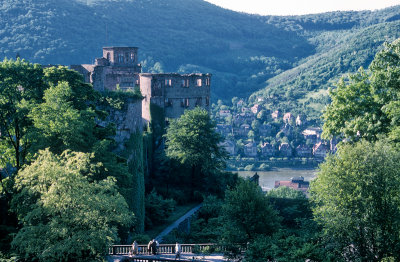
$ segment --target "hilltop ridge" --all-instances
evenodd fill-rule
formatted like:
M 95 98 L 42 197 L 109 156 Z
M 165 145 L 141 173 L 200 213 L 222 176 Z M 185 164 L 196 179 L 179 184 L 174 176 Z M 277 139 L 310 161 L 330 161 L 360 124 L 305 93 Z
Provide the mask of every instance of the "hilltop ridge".
M 400 36 L 400 6 L 374 11 L 346 12 L 332 12 L 312 15 L 294 16 L 262 16 L 230 11 L 201 0 L 114 0 L 90 1 L 48 0 L 12 0 L 4 2 L 0 6 L 0 57 L 15 57 L 17 53 L 30 61 L 45 64 L 71 64 L 92 63 L 98 57 L 102 46 L 138 46 L 141 50 L 140 58 L 144 72 L 177 72 L 181 73 L 204 72 L 213 74 L 213 98 L 228 101 L 233 97 L 245 97 L 269 96 L 273 93 L 278 99 L 270 103 L 298 109 L 305 106 L 319 111 L 327 100 L 325 92 L 318 92 L 332 86 L 332 80 L 336 80 L 343 74 L 357 70 L 361 66 L 366 67 L 385 41 L 389 42 Z M 310 103 L 310 95 L 314 99 Z

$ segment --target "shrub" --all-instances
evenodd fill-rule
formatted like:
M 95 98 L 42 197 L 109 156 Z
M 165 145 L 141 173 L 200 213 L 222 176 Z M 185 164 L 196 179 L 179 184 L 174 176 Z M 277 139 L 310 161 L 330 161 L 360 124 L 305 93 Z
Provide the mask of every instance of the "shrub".
M 176 204 L 175 200 L 171 199 L 165 199 L 154 190 L 146 196 L 145 204 L 145 208 L 146 218 L 145 223 L 146 229 L 154 225 L 158 225 L 164 222 L 166 219 L 174 211 Z

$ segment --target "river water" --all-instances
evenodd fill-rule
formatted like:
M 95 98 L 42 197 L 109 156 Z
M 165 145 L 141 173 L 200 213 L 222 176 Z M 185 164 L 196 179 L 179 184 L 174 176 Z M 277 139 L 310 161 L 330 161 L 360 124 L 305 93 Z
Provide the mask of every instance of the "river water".
M 275 181 L 280 180 L 289 180 L 293 177 L 303 176 L 305 181 L 310 181 L 316 177 L 317 169 L 289 168 L 275 168 L 270 171 L 236 171 L 240 177 L 249 177 L 253 176 L 256 172 L 260 176 L 259 180 L 259 184 L 263 189 L 263 191 L 267 191 L 274 188 Z

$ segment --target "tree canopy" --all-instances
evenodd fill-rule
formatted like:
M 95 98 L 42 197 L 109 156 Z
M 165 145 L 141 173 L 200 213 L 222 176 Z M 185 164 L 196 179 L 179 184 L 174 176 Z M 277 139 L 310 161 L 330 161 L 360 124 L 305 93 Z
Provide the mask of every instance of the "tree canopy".
M 129 210 L 126 201 L 118 192 L 115 179 L 110 177 L 99 181 L 92 180 L 98 166 L 91 163 L 91 154 L 78 153 L 70 151 L 66 151 L 60 156 L 55 155 L 48 150 L 40 151 L 35 161 L 30 165 L 24 168 L 15 178 L 15 185 L 16 193 L 12 201 L 12 208 L 17 214 L 22 227 L 16 235 L 12 243 L 16 250 L 22 258 L 41 261 L 86 261 L 101 260 L 107 247 L 118 240 L 118 228 L 128 228 L 133 224 L 133 215 Z
M 17 170 L 21 168 L 29 156 L 32 140 L 29 134 L 32 126 L 32 122 L 27 116 L 31 107 L 28 105 L 42 102 L 43 93 L 47 86 L 44 81 L 44 75 L 41 66 L 32 64 L 24 60 L 18 59 L 16 61 L 5 59 L 0 65 L 0 153 L 0 168 L 4 168 L 8 164 L 16 168 Z
M 95 127 L 95 123 L 94 119 L 96 115 L 92 109 L 88 108 L 83 108 L 79 109 L 74 107 L 72 97 L 81 97 L 77 94 L 74 95 L 69 82 L 58 82 L 57 86 L 51 86 L 44 92 L 44 102 L 33 108 L 29 115 L 32 120 L 37 132 L 40 132 L 36 147 L 51 147 L 52 151 L 59 153 L 67 149 L 85 152 L 89 152 L 92 148 L 93 144 L 97 142 L 96 137 L 92 134 Z
M 180 118 L 171 121 L 165 136 L 166 140 L 166 156 L 177 160 L 184 165 L 191 169 L 191 182 L 192 192 L 195 190 L 202 190 L 202 187 L 207 186 L 207 182 L 214 181 L 213 177 L 218 174 L 223 167 L 224 169 L 226 153 L 219 145 L 222 139 L 220 135 L 215 130 L 215 124 L 210 118 L 208 112 L 204 109 L 198 107 L 192 110 L 187 110 Z
M 87 220 L 87 213 L 96 216 L 97 212 L 101 212 L 101 208 L 90 201 L 97 201 L 92 195 L 98 194 L 105 200 L 102 204 L 114 207 L 110 203 L 117 193 L 123 195 L 114 199 L 124 209 L 126 204 L 137 213 L 137 230 L 142 231 L 144 222 L 144 185 L 137 190 L 137 186 L 144 183 L 141 168 L 128 168 L 128 163 L 143 163 L 142 155 L 143 145 L 141 131 L 130 135 L 136 141 L 135 145 L 127 146 L 123 156 L 118 156 L 115 152 L 116 144 L 114 139 L 115 133 L 114 124 L 98 125 L 99 121 L 105 120 L 107 113 L 104 108 L 109 109 L 115 99 L 97 92 L 88 84 L 84 83 L 82 75 L 65 67 L 51 67 L 43 68 L 39 65 L 34 65 L 24 60 L 4 60 L 0 65 L 0 168 L 1 172 L 0 201 L 5 210 L 9 209 L 11 198 L 16 208 L 26 204 L 26 211 L 31 209 L 35 212 L 43 212 L 53 208 L 52 213 L 43 215 L 41 224 L 47 223 L 45 216 L 59 217 L 55 214 L 67 206 L 70 199 L 75 197 L 89 204 L 81 209 L 72 206 L 67 215 L 71 217 L 71 221 L 67 221 L 67 217 L 60 216 L 58 220 L 51 220 L 55 227 L 65 222 L 64 231 L 70 227 L 75 229 L 72 222 L 84 224 L 102 222 Z M 33 167 L 37 161 L 47 162 L 42 159 L 36 160 L 43 153 L 37 154 L 46 149 L 46 157 L 62 162 L 56 171 L 50 169 L 48 175 L 43 168 L 38 179 L 49 179 L 52 189 L 53 183 L 62 185 L 59 191 L 47 193 L 43 191 L 35 193 L 34 182 L 21 186 L 19 173 L 21 169 L 40 172 Z M 26 222 L 33 213 L 21 214 L 21 209 L 15 209 L 24 228 L 17 233 L 30 235 L 16 235 L 15 244 L 21 254 L 26 252 L 29 256 L 40 257 L 40 248 L 32 234 L 38 234 L 38 227 L 33 229 L 28 226 L 38 221 Z M 125 221 L 118 221 L 111 217 L 112 222 L 91 227 L 95 230 L 101 231 L 105 240 L 100 239 L 102 251 L 106 245 L 118 235 L 113 227 L 130 224 Z M 88 163 L 79 168 L 79 174 L 89 177 L 68 179 L 63 177 L 62 169 L 68 174 L 75 160 L 78 167 L 82 158 L 76 158 L 70 155 L 87 154 L 85 159 Z M 47 201 L 45 205 L 39 206 L 33 196 L 40 194 L 47 195 L 53 193 L 61 199 L 65 198 L 66 205 L 60 208 L 56 202 Z M 41 235 L 43 244 L 53 242 L 62 236 L 51 235 L 52 225 L 48 224 L 40 229 L 50 233 Z M 5 224 L 6 235 L 12 232 L 14 218 L 12 213 L 7 213 L 6 218 L 0 222 Z M 16 194 L 12 187 L 14 181 L 18 185 L 22 191 Z M 93 256 L 90 249 L 100 250 L 99 244 L 95 247 L 82 247 Z M 60 247 L 73 248 L 65 243 L 56 247 L 60 253 L 65 252 Z M 118 232 L 122 238 L 126 237 L 129 230 L 134 229 L 130 227 L 124 231 Z M 72 187 L 81 190 L 76 197 L 70 194 L 78 194 L 67 190 Z M 69 154 L 65 153 L 59 160 L 58 156 L 67 151 L 82 152 Z M 30 190 L 29 200 L 24 199 L 25 195 Z M 111 187 L 109 191 L 100 189 L 107 186 Z M 137 94 L 128 94 L 127 97 L 137 97 Z M 22 250 L 30 245 L 32 250 Z M 106 227 L 110 227 L 109 231 L 104 231 Z M 27 171 L 21 176 L 27 176 Z M 104 210 L 105 215 L 110 210 Z M 125 143 L 132 144 L 130 140 Z M 66 184 L 61 184 L 67 179 Z M 67 165 L 67 161 L 73 161 Z
M 257 236 L 264 235 L 270 235 L 278 229 L 280 220 L 276 211 L 272 207 L 269 200 L 262 191 L 260 187 L 251 181 L 241 180 L 236 187 L 226 191 L 225 201 L 222 207 L 223 236 L 223 241 L 227 241 L 229 243 L 245 243 L 249 241 L 253 241 Z
M 188 110 L 178 119 L 172 120 L 167 130 L 166 139 L 166 152 L 167 156 L 178 160 L 183 164 L 193 165 L 200 168 L 205 172 L 210 169 L 214 169 L 223 167 L 223 157 L 225 157 L 224 151 L 217 145 L 222 139 L 220 135 L 215 132 L 215 123 L 212 122 L 208 112 L 204 109 L 198 107 L 192 110 Z
M 396 261 L 400 259 L 400 237 L 398 233 L 400 228 L 400 153 L 387 140 L 373 142 L 362 141 L 355 144 L 346 144 L 341 146 L 336 154 L 328 157 L 325 163 L 321 164 L 317 178 L 311 184 L 311 199 L 315 205 L 313 210 L 315 218 L 323 227 L 323 231 L 327 242 L 336 253 L 336 257 L 341 257 L 345 260 L 378 261 L 387 257 L 394 257 Z
M 400 88 L 400 40 L 397 40 L 392 43 L 385 45 L 384 49 L 377 54 L 369 67 L 367 71 L 361 68 L 357 73 L 341 80 L 338 84 L 337 88 L 330 93 L 333 102 L 328 106 L 324 116 L 325 123 L 323 128 L 325 137 L 340 136 L 355 141 L 362 138 L 369 140 L 376 140 L 379 135 L 387 135 L 396 140 L 400 140 L 400 113 L 399 109 L 400 97 L 399 86 Z

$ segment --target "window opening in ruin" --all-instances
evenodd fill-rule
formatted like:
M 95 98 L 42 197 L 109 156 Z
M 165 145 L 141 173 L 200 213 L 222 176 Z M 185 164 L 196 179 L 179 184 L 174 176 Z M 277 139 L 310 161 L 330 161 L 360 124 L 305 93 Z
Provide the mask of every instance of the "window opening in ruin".
M 172 79 L 165 79 L 165 86 L 172 86 Z
M 189 87 L 189 79 L 182 79 L 182 87 Z
M 189 107 L 189 99 L 188 98 L 184 98 L 183 100 L 182 98 L 181 105 L 183 107 Z
M 108 52 L 106 56 L 106 59 L 109 60 L 110 60 L 110 53 Z
M 210 86 L 210 78 L 206 78 L 206 86 Z
M 130 58 L 131 62 L 135 62 L 134 61 L 135 56 L 133 52 L 130 54 Z
M 166 106 L 168 107 L 172 107 L 173 106 L 172 101 L 172 99 L 166 98 L 165 103 Z
M 209 106 L 209 97 L 206 97 L 206 106 Z
M 123 54 L 118 54 L 118 61 L 119 63 L 123 63 L 124 59 L 124 58 Z
M 129 62 L 129 54 L 127 51 L 125 54 L 125 62 Z
M 202 86 L 202 79 L 197 79 L 197 83 L 196 81 L 197 86 Z
M 196 101 L 196 106 L 201 106 L 202 104 L 202 98 L 200 97 L 201 98 L 197 98 Z

